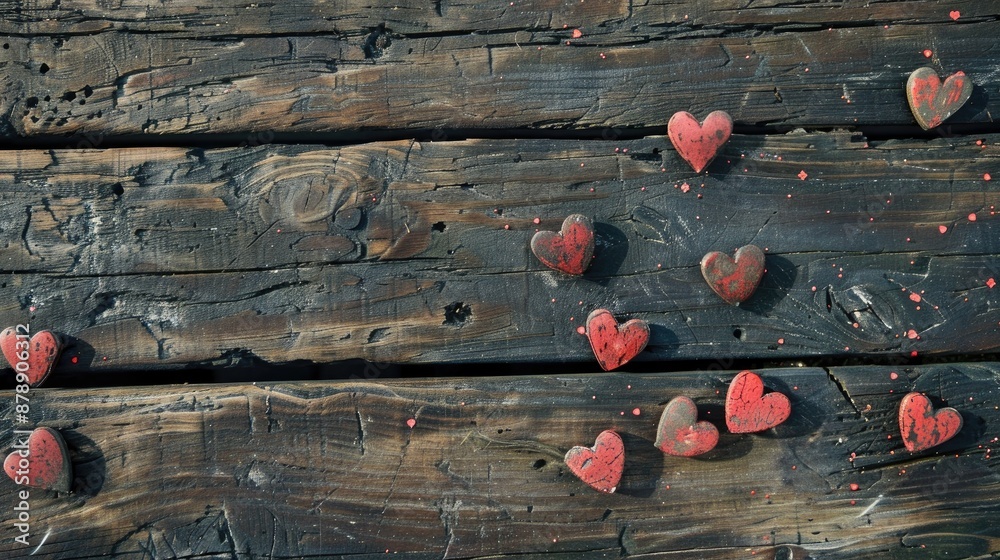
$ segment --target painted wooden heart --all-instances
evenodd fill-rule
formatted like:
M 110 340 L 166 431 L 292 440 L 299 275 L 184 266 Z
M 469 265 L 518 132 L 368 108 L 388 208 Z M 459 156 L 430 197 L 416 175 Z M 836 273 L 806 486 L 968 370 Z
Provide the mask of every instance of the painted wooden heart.
M 661 415 L 657 430 L 655 446 L 666 454 L 677 456 L 692 457 L 708 452 L 716 446 L 719 438 L 718 429 L 710 422 L 697 420 L 697 407 L 693 400 L 683 395 L 670 400 Z
M 564 219 L 560 232 L 544 231 L 539 231 L 532 237 L 530 245 L 532 251 L 541 262 L 550 268 L 574 275 L 582 275 L 590 265 L 595 247 L 595 237 L 593 223 L 588 217 L 578 214 L 573 214 Z
M 726 395 L 725 410 L 727 427 L 731 433 L 747 433 L 763 431 L 774 427 L 782 423 L 791 415 L 791 405 L 787 396 L 779 392 L 772 392 L 765 395 L 763 381 L 758 375 L 750 371 L 741 371 L 732 381 Z
M 67 447 L 63 438 L 58 431 L 46 426 L 34 429 L 27 440 L 18 442 L 15 435 L 15 451 L 9 454 L 4 462 L 4 471 L 17 484 L 62 492 L 69 492 L 72 480 L 72 468 Z
M 603 370 L 610 371 L 622 366 L 641 352 L 646 346 L 649 340 L 650 333 L 648 323 L 640 319 L 632 319 L 620 325 L 611 313 L 605 309 L 597 309 L 588 315 L 586 333 L 598 362 Z
M 906 86 L 906 95 L 912 112 L 917 122 L 923 129 L 928 130 L 938 126 L 961 108 L 971 96 L 973 89 L 973 84 L 961 70 L 948 77 L 942 83 L 934 68 L 924 67 L 916 70 L 910 74 Z
M 50 331 L 45 330 L 37 332 L 29 339 L 19 337 L 14 327 L 9 327 L 0 332 L 0 350 L 9 364 L 17 372 L 25 373 L 30 386 L 36 387 L 42 384 L 51 372 L 59 356 L 61 349 L 61 342 L 57 336 Z M 26 369 L 22 369 L 21 363 L 26 364 Z
M 904 396 L 899 408 L 898 417 L 902 439 L 906 449 L 912 452 L 922 451 L 941 444 L 951 439 L 960 432 L 963 424 L 962 416 L 956 409 L 949 407 L 944 407 L 934 411 L 932 404 L 927 397 L 919 393 L 911 392 Z
M 731 135 L 733 127 L 733 122 L 730 116 L 725 111 L 715 111 L 709 114 L 701 124 L 690 112 L 681 111 L 674 114 L 668 122 L 668 136 L 680 156 L 691 165 L 695 172 L 699 173 L 707 167 L 716 156 L 719 150 L 728 140 Z
M 593 447 L 574 446 L 566 454 L 564 460 L 571 472 L 588 485 L 596 490 L 607 493 L 615 492 L 622 476 L 625 458 L 624 444 L 620 436 L 614 430 L 607 430 L 600 433 L 596 439 Z
M 765 256 L 762 250 L 754 245 L 747 245 L 738 249 L 732 258 L 725 254 L 717 251 L 706 254 L 701 261 L 701 270 L 703 276 L 711 288 L 726 302 L 737 305 L 751 297 L 761 280 L 765 269 Z

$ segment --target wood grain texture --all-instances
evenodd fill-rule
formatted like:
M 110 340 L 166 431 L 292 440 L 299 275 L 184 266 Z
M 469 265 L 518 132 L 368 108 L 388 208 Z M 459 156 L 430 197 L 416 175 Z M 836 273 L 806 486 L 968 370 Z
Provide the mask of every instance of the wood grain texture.
M 355 381 L 335 383 L 37 391 L 32 394 L 32 415 L 39 424 L 60 428 L 69 445 L 76 472 L 73 494 L 58 496 L 33 489 L 30 498 L 32 547 L 49 535 L 35 556 L 62 560 L 116 553 L 122 558 L 295 558 L 340 555 L 365 558 L 391 552 L 407 558 L 472 558 L 511 555 L 620 556 L 732 558 L 914 559 L 980 557 L 1000 550 L 1000 519 L 993 503 L 1000 481 L 993 453 L 1000 418 L 995 406 L 1000 386 L 999 364 L 954 364 L 912 369 L 872 367 L 759 371 L 768 387 L 790 395 L 793 416 L 777 429 L 757 435 L 724 434 L 717 449 L 698 460 L 666 456 L 653 447 L 657 418 L 666 400 L 681 394 L 694 398 L 704 418 L 721 423 L 722 397 L 734 372 L 711 371 L 646 375 L 614 374 L 436 380 Z M 924 391 L 937 403 L 958 407 L 966 421 L 961 434 L 938 450 L 908 454 L 899 440 L 895 409 L 909 390 Z M 570 475 L 560 460 L 566 450 L 612 427 L 625 439 L 627 465 L 617 493 L 598 494 Z M 0 555 L 20 554 L 9 507 L 0 508 Z M 0 480 L 0 503 L 15 505 L 15 485 Z M 0 397 L 0 416 L 10 417 L 11 392 Z
M 682 109 L 700 115 L 719 109 L 728 111 L 740 125 L 810 126 L 915 125 L 902 90 L 909 72 L 928 64 L 943 74 L 963 70 L 977 86 L 969 103 L 950 123 L 991 122 L 1000 107 L 1000 74 L 995 60 L 997 5 L 992 2 L 928 2 L 752 3 L 722 1 L 634 4 L 611 2 L 456 5 L 444 0 L 415 7 L 311 3 L 202 6 L 203 2 L 180 2 L 160 7 L 137 4 L 107 9 L 102 2 L 61 2 L 50 8 L 7 1 L 18 16 L 0 22 L 9 34 L 0 53 L 0 131 L 9 137 L 78 133 L 99 137 L 124 134 L 261 133 L 453 128 L 482 129 L 526 128 L 591 130 L 607 138 L 620 128 L 663 127 L 671 114 Z M 964 13 L 957 22 L 948 18 L 949 7 Z
M 279 146 L 220 150 L 172 149 L 17 151 L 0 152 L 0 222 L 6 241 L 0 247 L 0 325 L 31 321 L 34 329 L 52 328 L 70 340 L 50 383 L 58 383 L 59 371 L 227 363 L 229 355 L 252 356 L 273 363 L 361 358 L 380 362 L 427 363 L 593 360 L 587 341 L 575 332 L 592 309 L 607 308 L 619 319 L 644 318 L 652 325 L 651 342 L 639 360 L 856 355 L 899 355 L 996 351 L 1000 310 L 989 280 L 1000 281 L 995 210 L 998 180 L 984 181 L 984 173 L 998 171 L 1000 136 L 867 143 L 860 137 L 837 133 L 733 138 L 705 176 L 692 176 L 662 136 L 627 142 L 533 141 L 393 142 L 338 148 Z M 575 279 L 547 269 L 532 256 L 528 242 L 537 229 L 556 229 L 571 212 L 594 217 L 597 239 L 595 258 L 585 276 Z M 710 290 L 699 273 L 699 261 L 709 250 L 731 251 L 750 242 L 766 249 L 768 270 L 754 297 L 739 306 L 727 305 Z

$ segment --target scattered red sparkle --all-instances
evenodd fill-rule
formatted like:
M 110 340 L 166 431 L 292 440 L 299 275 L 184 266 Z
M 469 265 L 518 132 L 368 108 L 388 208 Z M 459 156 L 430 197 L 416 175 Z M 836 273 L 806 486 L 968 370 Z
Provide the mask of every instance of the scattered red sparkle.
M 798 174 L 797 176 L 802 180 L 805 180 L 808 176 L 808 174 L 803 170 L 801 170 Z
M 933 53 L 930 49 L 926 49 L 923 51 L 923 55 L 927 58 L 930 58 L 933 54 Z

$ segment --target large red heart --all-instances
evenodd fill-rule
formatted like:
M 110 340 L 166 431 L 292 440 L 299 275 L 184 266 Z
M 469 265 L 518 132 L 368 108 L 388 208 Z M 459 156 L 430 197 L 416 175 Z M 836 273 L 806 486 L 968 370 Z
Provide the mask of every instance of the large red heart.
M 0 349 L 10 365 L 17 372 L 26 374 L 30 386 L 35 387 L 41 385 L 51 372 L 61 350 L 61 343 L 58 337 L 51 332 L 46 330 L 37 332 L 29 339 L 22 337 L 14 327 L 7 327 L 0 335 Z M 26 370 L 17 364 L 26 363 Z
M 912 72 L 907 80 L 906 89 L 907 98 L 912 112 L 919 125 L 926 130 L 936 127 L 953 114 L 964 105 L 972 94 L 973 85 L 960 70 L 950 76 L 942 83 L 935 70 L 928 67 L 923 67 Z
M 632 319 L 620 325 L 609 311 L 605 309 L 597 309 L 588 315 L 586 332 L 597 361 L 604 371 L 610 371 L 622 366 L 641 352 L 648 343 L 650 333 L 648 323 L 640 319 Z
M 719 436 L 718 430 L 712 423 L 704 421 L 697 421 L 697 406 L 689 397 L 679 396 L 670 401 L 662 413 L 658 426 L 655 446 L 662 451 L 670 455 L 689 457 L 700 455 L 714 448 L 718 442 Z
M 749 371 L 742 371 L 733 379 L 727 392 L 725 405 L 726 421 L 729 431 L 733 433 L 747 433 L 763 431 L 774 427 L 782 423 L 791 415 L 791 405 L 787 396 L 779 392 L 772 392 L 765 395 L 763 381 L 757 374 Z
M 961 429 L 963 424 L 962 416 L 956 409 L 949 407 L 941 408 L 935 412 L 929 398 L 919 393 L 911 392 L 904 396 L 899 408 L 898 417 L 902 440 L 907 450 L 914 452 L 925 450 L 945 442 L 957 435 Z
M 585 216 L 578 214 L 572 214 L 564 220 L 560 232 L 544 231 L 539 231 L 532 237 L 530 245 L 532 251 L 539 260 L 548 267 L 570 274 L 577 275 L 583 274 L 590 264 L 593 255 L 595 244 L 594 228 L 591 220 Z
M 59 432 L 51 428 L 41 427 L 35 429 L 25 441 L 15 436 L 15 451 L 9 454 L 4 462 L 4 470 L 8 476 L 18 484 L 63 492 L 69 492 L 72 478 L 72 469 L 66 444 Z
M 592 488 L 605 493 L 612 493 L 616 490 L 621 478 L 624 466 L 625 456 L 624 445 L 619 435 L 614 430 L 607 430 L 600 433 L 596 438 L 594 446 L 590 448 L 579 446 L 572 447 L 566 454 L 564 460 L 571 472 Z
M 730 116 L 724 111 L 715 111 L 709 114 L 701 124 L 690 112 L 681 111 L 674 114 L 668 122 L 668 136 L 680 156 L 690 164 L 696 173 L 700 173 L 716 156 L 719 149 L 729 138 L 732 132 L 733 122 Z
M 746 300 L 754 293 L 763 275 L 765 268 L 765 256 L 762 250 L 754 245 L 747 245 L 738 249 L 733 258 L 723 253 L 716 251 L 706 254 L 701 261 L 701 270 L 703 276 L 713 290 L 728 303 L 737 304 Z

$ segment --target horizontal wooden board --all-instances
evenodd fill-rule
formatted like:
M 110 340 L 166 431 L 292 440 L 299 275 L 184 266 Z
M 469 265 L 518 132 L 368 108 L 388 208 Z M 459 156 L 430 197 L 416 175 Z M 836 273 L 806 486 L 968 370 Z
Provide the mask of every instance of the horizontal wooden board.
M 999 15 L 995 5 L 975 0 L 954 0 L 945 7 L 931 0 L 910 0 L 872 3 L 861 0 L 846 0 L 835 3 L 770 0 L 749 3 L 730 0 L 653 0 L 641 3 L 624 3 L 607 0 L 579 2 L 542 1 L 506 3 L 463 3 L 444 0 L 426 3 L 373 0 L 368 2 L 300 0 L 269 4 L 249 4 L 235 0 L 180 0 L 154 5 L 126 1 L 115 5 L 93 0 L 27 5 L 17 0 L 2 0 L 0 10 L 17 16 L 0 20 L 0 33 L 12 35 L 85 35 L 123 31 L 200 36 L 232 36 L 328 33 L 350 35 L 384 26 L 404 35 L 492 32 L 514 29 L 561 31 L 570 39 L 574 28 L 599 36 L 610 34 L 625 21 L 668 23 L 679 32 L 693 28 L 731 30 L 736 27 L 785 30 L 794 29 L 799 25 L 828 26 L 920 25 L 937 23 L 989 21 Z M 959 12 L 957 21 L 949 14 Z
M 30 321 L 33 329 L 57 329 L 70 341 L 59 369 L 180 367 L 252 356 L 274 364 L 303 360 L 323 363 L 354 358 L 400 363 L 590 361 L 592 352 L 577 331 L 590 311 L 604 306 L 621 319 L 641 317 L 653 325 L 651 344 L 640 360 L 857 355 L 901 356 L 998 350 L 998 296 L 990 281 L 1000 281 L 996 210 L 1000 180 L 1000 136 L 872 143 L 847 133 L 735 137 L 705 175 L 690 174 L 663 136 L 627 142 L 541 141 L 391 142 L 346 147 L 266 146 L 243 149 L 139 149 L 0 152 L 0 271 L 0 325 Z M 544 268 L 529 251 L 529 238 L 539 229 L 555 230 L 571 212 L 593 217 L 598 239 L 594 262 L 583 277 L 570 277 Z M 749 242 L 766 249 L 768 270 L 755 297 L 738 307 L 726 304 L 709 289 L 698 271 L 701 258 L 711 250 L 730 251 Z
M 34 557 L 66 559 L 117 554 L 127 558 L 296 558 L 341 555 L 364 558 L 393 554 L 406 558 L 554 557 L 696 557 L 705 559 L 876 558 L 910 559 L 983 557 L 1000 550 L 1000 521 L 994 499 L 1000 484 L 994 452 L 1000 420 L 995 404 L 1000 396 L 1000 365 L 956 364 L 911 369 L 876 367 L 760 371 L 768 387 L 790 396 L 793 416 L 783 425 L 755 436 L 723 433 L 718 448 L 695 460 L 666 456 L 653 446 L 657 419 L 666 401 L 681 394 L 694 398 L 703 417 L 719 424 L 730 373 L 718 371 L 643 375 L 621 374 L 434 380 L 359 380 L 331 383 L 35 391 L 30 395 L 32 421 L 62 430 L 76 471 L 72 494 L 30 491 L 30 548 L 14 542 L 15 485 L 0 482 L 0 554 L 17 558 L 38 547 Z M 911 455 L 900 445 L 897 417 L 899 401 L 907 391 L 924 391 L 936 404 L 957 407 L 966 424 L 956 438 L 936 449 Z M 561 457 L 572 445 L 589 445 L 602 429 L 617 429 L 625 441 L 625 471 L 617 492 L 608 496 L 589 489 L 568 472 Z M 0 394 L 0 417 L 12 418 L 13 393 Z M 9 422 L 3 428 L 4 442 L 12 436 Z
M 246 134 L 251 144 L 276 133 L 398 129 L 584 129 L 606 138 L 628 128 L 663 127 L 672 113 L 684 109 L 700 115 L 719 109 L 729 111 L 740 125 L 807 126 L 914 125 L 902 88 L 909 73 L 928 64 L 943 74 L 963 70 L 977 86 L 970 101 L 950 122 L 991 123 L 1000 111 L 1000 68 L 996 64 L 998 6 L 992 2 L 897 2 L 785 3 L 687 2 L 640 5 L 618 2 L 456 5 L 444 0 L 411 9 L 385 3 L 369 8 L 306 2 L 254 5 L 201 7 L 193 1 L 153 8 L 144 4 L 112 9 L 99 2 L 61 2 L 50 8 L 23 9 L 0 24 L 9 33 L 0 52 L 0 131 L 8 136 L 89 135 L 83 142 L 97 144 L 108 135 L 218 133 Z M 949 16 L 949 7 L 965 13 L 955 22 Z

